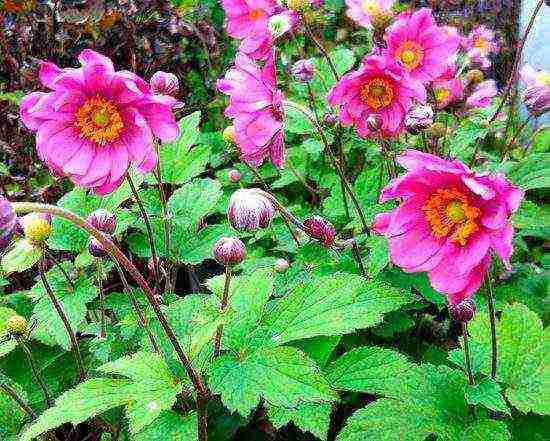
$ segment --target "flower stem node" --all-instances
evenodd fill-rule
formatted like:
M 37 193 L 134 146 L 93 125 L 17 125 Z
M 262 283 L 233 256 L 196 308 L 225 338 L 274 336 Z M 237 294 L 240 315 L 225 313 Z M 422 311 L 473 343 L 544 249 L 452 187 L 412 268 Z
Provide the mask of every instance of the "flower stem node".
M 87 221 L 94 227 L 103 233 L 111 235 L 115 232 L 117 224 L 116 217 L 115 215 L 104 209 L 98 209 L 90 214 L 87 218 Z
M 227 214 L 229 221 L 233 228 L 239 231 L 254 231 L 268 227 L 275 213 L 275 209 L 272 203 L 266 196 L 262 195 L 258 189 L 239 189 L 233 193 L 229 201 Z
M 281 273 L 285 272 L 288 268 L 289 267 L 289 263 L 286 259 L 282 258 L 278 258 L 280 259 L 277 259 L 274 265 L 274 269 L 277 273 Z
M 28 332 L 28 323 L 25 317 L 18 315 L 10 316 L 6 322 L 6 329 L 9 334 L 14 337 L 18 337 L 26 335 Z
M 49 237 L 52 229 L 51 220 L 51 216 L 46 214 L 33 212 L 23 217 L 20 222 L 22 227 L 25 238 L 31 243 L 37 245 L 45 243 Z
M 475 314 L 476 310 L 476 306 L 474 300 L 470 299 L 465 299 L 456 304 L 449 306 L 450 313 L 453 319 L 458 322 L 463 323 L 467 323 L 472 319 Z
M 330 247 L 333 245 L 336 235 L 336 230 L 332 224 L 327 220 L 320 216 L 313 216 L 303 221 L 303 226 L 304 224 L 306 234 L 312 238 L 318 240 L 326 247 Z
M 215 260 L 222 265 L 231 267 L 240 264 L 246 256 L 246 249 L 244 243 L 239 238 L 233 237 L 222 237 L 214 244 L 213 251 L 213 255 Z

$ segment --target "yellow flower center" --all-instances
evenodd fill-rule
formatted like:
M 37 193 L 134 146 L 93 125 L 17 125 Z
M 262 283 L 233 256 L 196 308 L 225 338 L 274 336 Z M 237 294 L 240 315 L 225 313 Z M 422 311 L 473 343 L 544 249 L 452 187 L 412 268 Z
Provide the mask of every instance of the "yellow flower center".
M 250 20 L 255 21 L 265 16 L 266 14 L 264 10 L 262 9 L 253 9 L 249 11 L 249 16 Z
M 542 85 L 543 86 L 550 86 L 550 73 L 544 71 L 540 71 L 536 73 L 535 78 L 536 82 Z
M 418 43 L 411 41 L 406 40 L 402 43 L 396 51 L 396 57 L 403 63 L 404 67 L 408 70 L 412 70 L 416 68 L 422 64 L 423 58 L 423 49 Z
M 463 246 L 467 243 L 468 238 L 479 229 L 476 219 L 481 215 L 480 210 L 476 207 L 470 205 L 466 195 L 456 189 L 440 189 L 430 197 L 422 209 L 430 225 L 433 235 L 438 238 L 445 237 L 452 233 L 451 240 Z
M 451 93 L 449 89 L 442 87 L 437 87 L 439 88 L 435 88 L 434 93 L 435 99 L 437 103 L 442 103 L 446 101 L 449 97 Z
M 119 139 L 124 126 L 121 116 L 115 104 L 100 96 L 96 96 L 87 100 L 76 112 L 76 126 L 81 130 L 81 135 L 98 144 L 102 145 Z
M 364 0 L 362 3 L 362 9 L 365 14 L 371 16 L 377 16 L 382 14 L 383 12 L 382 8 L 381 8 L 376 0 Z
M 475 36 L 473 40 L 474 47 L 484 51 L 485 50 L 488 48 L 488 41 L 484 38 L 479 36 Z
M 392 103 L 394 96 L 394 86 L 386 79 L 380 77 L 372 79 L 360 87 L 360 97 L 361 101 L 376 110 L 387 106 Z

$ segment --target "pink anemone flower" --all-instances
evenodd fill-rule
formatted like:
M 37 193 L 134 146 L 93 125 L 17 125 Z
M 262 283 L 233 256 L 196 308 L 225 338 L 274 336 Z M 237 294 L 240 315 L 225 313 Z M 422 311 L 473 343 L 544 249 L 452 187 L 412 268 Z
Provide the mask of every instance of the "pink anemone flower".
M 464 91 L 464 85 L 461 79 L 456 77 L 456 71 L 455 62 L 448 61 L 446 68 L 442 74 L 432 82 L 431 87 L 432 87 L 436 108 L 440 109 L 444 108 L 453 102 L 457 101 L 462 99 Z
M 536 71 L 531 66 L 527 65 L 521 69 L 521 78 L 526 87 L 522 94 L 523 101 L 530 113 L 536 116 L 541 115 L 550 110 L 550 73 L 542 70 Z
M 486 57 L 493 53 L 497 53 L 499 49 L 499 46 L 496 41 L 494 32 L 483 25 L 476 26 L 470 34 L 462 39 L 461 43 L 468 54 L 472 50 L 477 52 L 482 57 Z
M 446 67 L 446 60 L 455 54 L 459 45 L 459 38 L 457 32 L 450 32 L 448 28 L 440 27 L 435 24 L 431 9 L 423 8 L 411 14 L 407 12 L 400 15 L 396 21 L 387 29 L 384 37 L 390 54 L 409 72 L 411 78 L 427 83 L 441 75 Z
M 466 105 L 471 108 L 482 108 L 490 106 L 493 97 L 495 97 L 498 93 L 495 81 L 493 80 L 485 80 L 475 86 L 473 93 L 466 99 Z
M 345 1 L 347 8 L 346 15 L 358 24 L 367 28 L 373 28 L 373 20 L 380 16 L 387 14 L 395 2 L 395 0 L 347 0 Z
M 367 123 L 367 118 L 372 115 L 377 115 L 380 119 L 380 131 L 374 134 L 388 137 L 397 135 L 403 131 L 403 121 L 406 113 L 416 102 L 424 103 L 426 99 L 426 90 L 421 83 L 410 78 L 405 69 L 396 62 L 391 56 L 371 55 L 365 58 L 359 69 L 343 76 L 340 80 L 331 90 L 328 96 L 329 103 L 334 106 L 339 105 L 339 118 L 344 125 L 354 125 L 360 136 L 367 137 L 373 132 Z
M 277 87 L 274 59 L 275 55 L 272 50 L 264 67 L 260 69 L 257 64 L 246 55 L 241 53 L 237 54 L 234 67 L 227 71 L 224 78 L 219 80 L 217 84 L 219 91 L 230 96 L 229 104 L 225 111 L 226 116 L 233 119 L 233 123 L 235 130 L 235 142 L 240 150 L 242 159 L 248 164 L 256 167 L 261 165 L 266 157 L 269 157 L 274 165 L 279 168 L 283 167 L 285 158 L 284 145 L 283 123 L 284 111 L 283 107 L 284 95 Z
M 164 142 L 176 139 L 179 135 L 179 127 L 172 112 L 178 101 L 169 96 L 152 93 L 150 85 L 129 71 L 116 71 L 110 59 L 91 50 L 83 50 L 78 57 L 81 67 L 62 69 L 50 62 L 40 63 L 39 79 L 51 92 L 34 92 L 24 97 L 20 107 L 21 118 L 26 127 L 37 133 L 36 144 L 39 157 L 57 174 L 67 176 L 77 185 L 93 189 L 97 194 L 106 194 L 115 190 L 123 180 L 130 164 L 135 164 L 140 172 L 148 172 L 156 165 L 157 157 L 153 144 L 154 135 Z
M 448 161 L 433 155 L 408 149 L 397 161 L 407 170 L 406 174 L 395 179 L 383 189 L 380 198 L 382 202 L 397 198 L 401 200 L 400 205 L 392 211 L 377 215 L 374 227 L 375 231 L 388 237 L 391 261 L 408 273 L 427 272 L 432 288 L 446 295 L 451 306 L 470 297 L 480 286 L 491 260 L 491 251 L 495 252 L 509 268 L 512 251 L 513 228 L 509 218 L 518 208 L 525 193 L 514 186 L 501 174 L 477 174 L 458 160 Z

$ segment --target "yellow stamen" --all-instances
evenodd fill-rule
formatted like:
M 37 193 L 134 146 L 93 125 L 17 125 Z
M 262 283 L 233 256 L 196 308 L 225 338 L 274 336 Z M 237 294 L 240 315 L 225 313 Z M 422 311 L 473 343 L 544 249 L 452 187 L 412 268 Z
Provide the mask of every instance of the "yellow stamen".
M 265 16 L 266 14 L 266 12 L 264 10 L 260 9 L 253 9 L 249 11 L 249 16 L 250 20 L 255 21 Z
M 446 101 L 449 97 L 451 93 L 449 89 L 441 87 L 434 89 L 434 94 L 436 102 L 438 103 L 442 103 Z
M 371 16 L 377 16 L 382 14 L 383 12 L 382 8 L 381 8 L 376 0 L 364 0 L 362 3 L 362 9 L 365 14 Z
M 360 95 L 361 101 L 376 110 L 387 106 L 391 104 L 394 98 L 394 86 L 386 79 L 378 77 L 371 80 L 360 88 Z
M 416 68 L 422 64 L 423 58 L 423 49 L 418 43 L 411 41 L 407 40 L 402 43 L 396 51 L 395 56 L 403 63 L 404 67 L 408 70 L 412 70 Z
M 101 145 L 118 140 L 124 127 L 124 123 L 116 105 L 100 96 L 96 96 L 87 100 L 76 112 L 76 126 L 81 130 L 81 136 L 85 137 Z

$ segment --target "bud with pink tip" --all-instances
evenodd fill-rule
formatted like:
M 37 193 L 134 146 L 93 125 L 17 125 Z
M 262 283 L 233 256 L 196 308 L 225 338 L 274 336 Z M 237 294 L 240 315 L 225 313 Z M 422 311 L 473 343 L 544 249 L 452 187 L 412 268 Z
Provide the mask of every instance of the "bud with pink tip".
M 226 266 L 232 266 L 240 264 L 244 259 L 246 255 L 246 249 L 244 243 L 239 238 L 233 237 L 222 237 L 214 244 L 213 251 L 214 259 L 220 264 Z
M 412 134 L 416 134 L 428 128 L 433 124 L 433 120 L 434 114 L 433 110 L 430 106 L 424 105 L 419 105 L 410 109 L 407 113 L 404 120 L 404 124 L 408 131 Z
M 179 88 L 179 84 L 178 79 L 174 74 L 161 71 L 157 71 L 151 78 L 150 81 L 151 91 L 155 94 L 169 95 L 173 95 L 177 92 Z
M 6 247 L 10 242 L 15 232 L 16 228 L 18 224 L 18 220 L 15 212 L 10 202 L 4 197 L 0 196 L 0 250 Z
M 336 230 L 332 224 L 327 220 L 320 216 L 313 216 L 304 220 L 303 224 L 305 228 L 305 232 L 311 237 L 315 239 L 320 241 L 324 246 L 329 247 L 333 245 L 336 235 Z
M 456 304 L 449 306 L 450 313 L 454 320 L 458 322 L 465 323 L 469 322 L 474 316 L 476 311 L 476 307 L 475 303 L 473 299 L 465 299 Z
M 331 126 L 335 125 L 338 121 L 335 115 L 329 112 L 326 112 L 323 117 L 323 121 L 326 125 Z
M 228 209 L 227 213 L 229 221 L 233 228 L 239 231 L 255 231 L 259 229 L 268 227 L 275 213 L 275 209 L 270 200 L 257 189 L 239 189 L 233 193 L 229 201 Z
M 277 259 L 274 265 L 274 268 L 276 272 L 280 273 L 284 272 L 288 269 L 289 265 L 289 263 L 286 259 L 282 258 L 278 258 L 280 259 Z
M 108 211 L 104 209 L 98 209 L 91 213 L 87 218 L 87 222 L 91 224 L 95 228 L 104 233 L 109 235 L 113 234 L 116 229 L 117 223 L 115 215 Z
M 303 59 L 296 62 L 292 67 L 291 72 L 295 79 L 302 83 L 306 84 L 311 81 L 315 72 L 315 68 L 314 66 L 313 59 Z
M 94 257 L 101 258 L 106 257 L 108 253 L 106 251 L 102 244 L 94 237 L 90 237 L 88 241 L 88 250 L 90 254 Z
M 242 177 L 241 173 L 237 170 L 235 169 L 233 169 L 229 171 L 228 176 L 228 180 L 233 183 L 235 183 L 239 182 Z
M 378 132 L 382 126 L 382 122 L 381 117 L 377 114 L 370 114 L 366 119 L 366 124 L 369 130 L 373 132 Z

